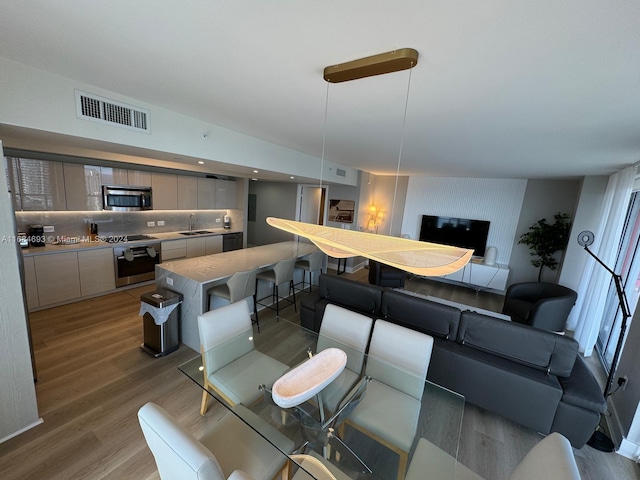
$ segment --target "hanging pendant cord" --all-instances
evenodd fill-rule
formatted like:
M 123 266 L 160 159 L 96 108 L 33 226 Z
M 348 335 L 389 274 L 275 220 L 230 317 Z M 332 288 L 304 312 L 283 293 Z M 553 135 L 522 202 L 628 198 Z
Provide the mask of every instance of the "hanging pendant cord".
M 403 120 L 399 152 L 397 165 L 393 199 L 392 204 L 391 216 L 390 220 L 389 233 L 391 236 L 393 225 L 393 221 L 397 191 L 399 174 L 402 155 L 405 132 L 406 121 L 410 88 L 412 72 L 412 68 L 409 68 L 409 72 L 406 95 L 405 100 Z
M 322 194 L 322 189 L 324 166 L 325 148 L 326 142 L 327 118 L 328 114 L 329 92 L 329 87 L 330 83 L 326 81 L 327 85 L 326 88 L 323 127 L 322 149 L 321 152 L 321 163 L 319 183 L 320 195 L 320 199 L 318 203 L 318 212 L 317 214 L 318 224 L 323 224 L 320 217 L 321 212 Z

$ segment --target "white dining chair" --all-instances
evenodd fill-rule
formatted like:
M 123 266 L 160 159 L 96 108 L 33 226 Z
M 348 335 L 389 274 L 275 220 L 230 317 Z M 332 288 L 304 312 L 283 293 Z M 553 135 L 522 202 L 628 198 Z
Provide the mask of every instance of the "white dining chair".
M 218 421 L 212 421 L 209 429 L 198 439 L 180 426 L 173 416 L 157 405 L 149 401 L 138 410 L 138 419 L 147 444 L 153 454 L 161 480 L 270 480 L 279 474 L 283 480 L 288 480 L 289 458 L 282 452 L 291 453 L 294 448 L 293 442 L 247 409 L 241 406 L 234 407 L 243 418 L 248 418 L 251 423 L 258 422 L 262 432 L 268 431 L 268 437 L 278 448 L 267 441 L 233 413 L 228 412 Z
M 232 406 L 238 404 L 250 405 L 263 395 L 257 388 L 261 383 L 269 387 L 290 367 L 254 349 L 251 319 L 247 303 L 242 301 L 220 307 L 198 316 L 198 326 L 204 371 L 204 388 L 201 406 L 201 414 L 206 413 L 210 389 L 217 393 L 225 402 Z
M 565 480 L 580 480 L 580 476 L 570 442 L 565 437 L 558 433 L 552 433 L 536 444 L 520 462 L 511 474 L 508 480 L 537 480 L 542 479 Z M 417 445 L 407 472 L 406 480 L 422 480 L 426 478 L 437 480 L 485 480 L 481 476 L 469 469 L 447 453 L 422 437 Z
M 323 316 L 316 348 L 318 352 L 331 347 L 339 348 L 347 352 L 347 365 L 341 374 L 321 392 L 324 407 L 331 413 L 336 412 L 340 403 L 356 383 L 362 374 L 364 360 L 373 322 L 372 318 L 333 304 L 327 304 Z
M 253 301 L 253 308 L 256 325 L 259 333 L 259 321 L 257 309 L 256 290 L 256 276 L 258 272 L 258 268 L 234 273 L 224 284 L 214 286 L 207 291 L 208 297 L 219 297 L 229 301 L 230 304 L 251 297 Z
M 422 396 L 424 392 L 426 377 L 433 347 L 433 337 L 383 320 L 376 320 L 374 326 L 365 369 L 365 375 L 372 378 L 367 387 L 366 394 L 350 415 L 340 427 L 341 438 L 344 438 L 344 424 L 350 425 L 395 452 L 399 454 L 398 480 L 404 479 L 409 455 L 416 434 Z

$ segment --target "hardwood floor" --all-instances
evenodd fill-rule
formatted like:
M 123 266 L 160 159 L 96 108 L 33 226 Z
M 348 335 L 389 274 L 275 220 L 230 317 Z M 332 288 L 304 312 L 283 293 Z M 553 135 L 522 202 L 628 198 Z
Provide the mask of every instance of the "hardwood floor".
M 44 423 L 0 445 L 0 478 L 7 480 L 20 479 L 159 479 L 152 455 L 148 450 L 137 421 L 137 409 L 146 402 L 153 401 L 164 407 L 197 436 L 205 424 L 224 412 L 212 400 L 206 417 L 199 416 L 200 389 L 177 369 L 178 365 L 195 356 L 196 352 L 182 345 L 177 351 L 163 358 L 154 358 L 139 349 L 142 338 L 142 322 L 138 314 L 140 293 L 154 289 L 152 285 L 33 313 L 31 320 L 38 375 L 37 392 L 39 411 Z M 459 456 L 460 461 L 489 480 L 506 479 L 512 469 L 540 437 L 536 433 L 468 404 L 465 410 Z M 640 479 L 638 465 L 616 454 L 599 452 L 586 446 L 575 452 L 583 479 Z M 492 310 L 501 310 L 502 296 L 426 280 L 412 279 L 407 282 L 406 289 Z M 362 270 L 349 277 L 366 282 L 367 270 Z

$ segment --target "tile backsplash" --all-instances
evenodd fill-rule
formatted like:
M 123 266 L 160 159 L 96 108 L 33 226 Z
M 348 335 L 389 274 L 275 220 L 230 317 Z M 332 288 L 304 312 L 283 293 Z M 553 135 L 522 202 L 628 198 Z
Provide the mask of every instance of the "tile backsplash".
M 15 212 L 18 230 L 28 232 L 29 224 L 39 224 L 53 226 L 55 230 L 53 236 L 80 236 L 88 234 L 90 223 L 97 223 L 99 235 L 123 235 L 163 233 L 188 230 L 191 212 L 196 214 L 196 220 L 194 226 L 194 230 L 222 228 L 224 215 L 229 215 L 231 219 L 231 230 L 236 231 L 242 230 L 244 220 L 242 211 L 237 208 L 227 210 L 160 210 L 133 212 L 92 211 L 41 211 L 33 212 L 19 211 Z M 153 222 L 155 226 L 148 226 L 148 222 Z M 164 226 L 159 226 L 157 222 L 164 222 Z

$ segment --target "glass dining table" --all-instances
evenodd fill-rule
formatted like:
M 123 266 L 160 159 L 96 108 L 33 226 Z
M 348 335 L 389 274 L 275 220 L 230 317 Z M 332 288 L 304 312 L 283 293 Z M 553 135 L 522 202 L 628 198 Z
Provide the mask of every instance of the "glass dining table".
M 213 399 L 239 418 L 291 460 L 294 480 L 317 478 L 392 480 L 404 478 L 407 466 L 415 462 L 430 470 L 429 462 L 437 462 L 438 478 L 453 479 L 464 411 L 464 397 L 406 371 L 391 363 L 372 358 L 334 340 L 305 329 L 281 316 L 279 320 L 261 321 L 260 333 L 255 328 L 229 340 L 179 366 L 180 370 L 206 391 Z M 420 388 L 412 403 L 387 403 L 368 408 L 374 423 L 384 417 L 402 419 L 406 446 L 399 450 L 393 447 L 395 432 L 378 431 L 373 433 L 357 426 L 365 412 L 365 398 L 370 404 L 374 398 L 373 386 L 377 380 L 368 367 L 374 363 L 389 375 L 403 383 L 419 382 Z M 239 357 L 245 358 L 231 368 L 232 375 L 216 375 L 211 365 L 232 364 Z M 271 364 L 280 365 L 276 378 L 262 378 L 260 373 Z M 249 399 L 238 405 L 234 402 L 234 390 L 250 391 Z M 441 454 L 425 459 L 421 446 L 426 443 Z M 291 440 L 296 448 L 282 448 L 282 434 Z M 253 363 L 247 363 L 246 358 L 250 350 Z M 327 468 L 334 476 L 323 476 Z M 402 450 L 408 449 L 403 463 Z M 411 478 L 428 478 L 420 475 Z

